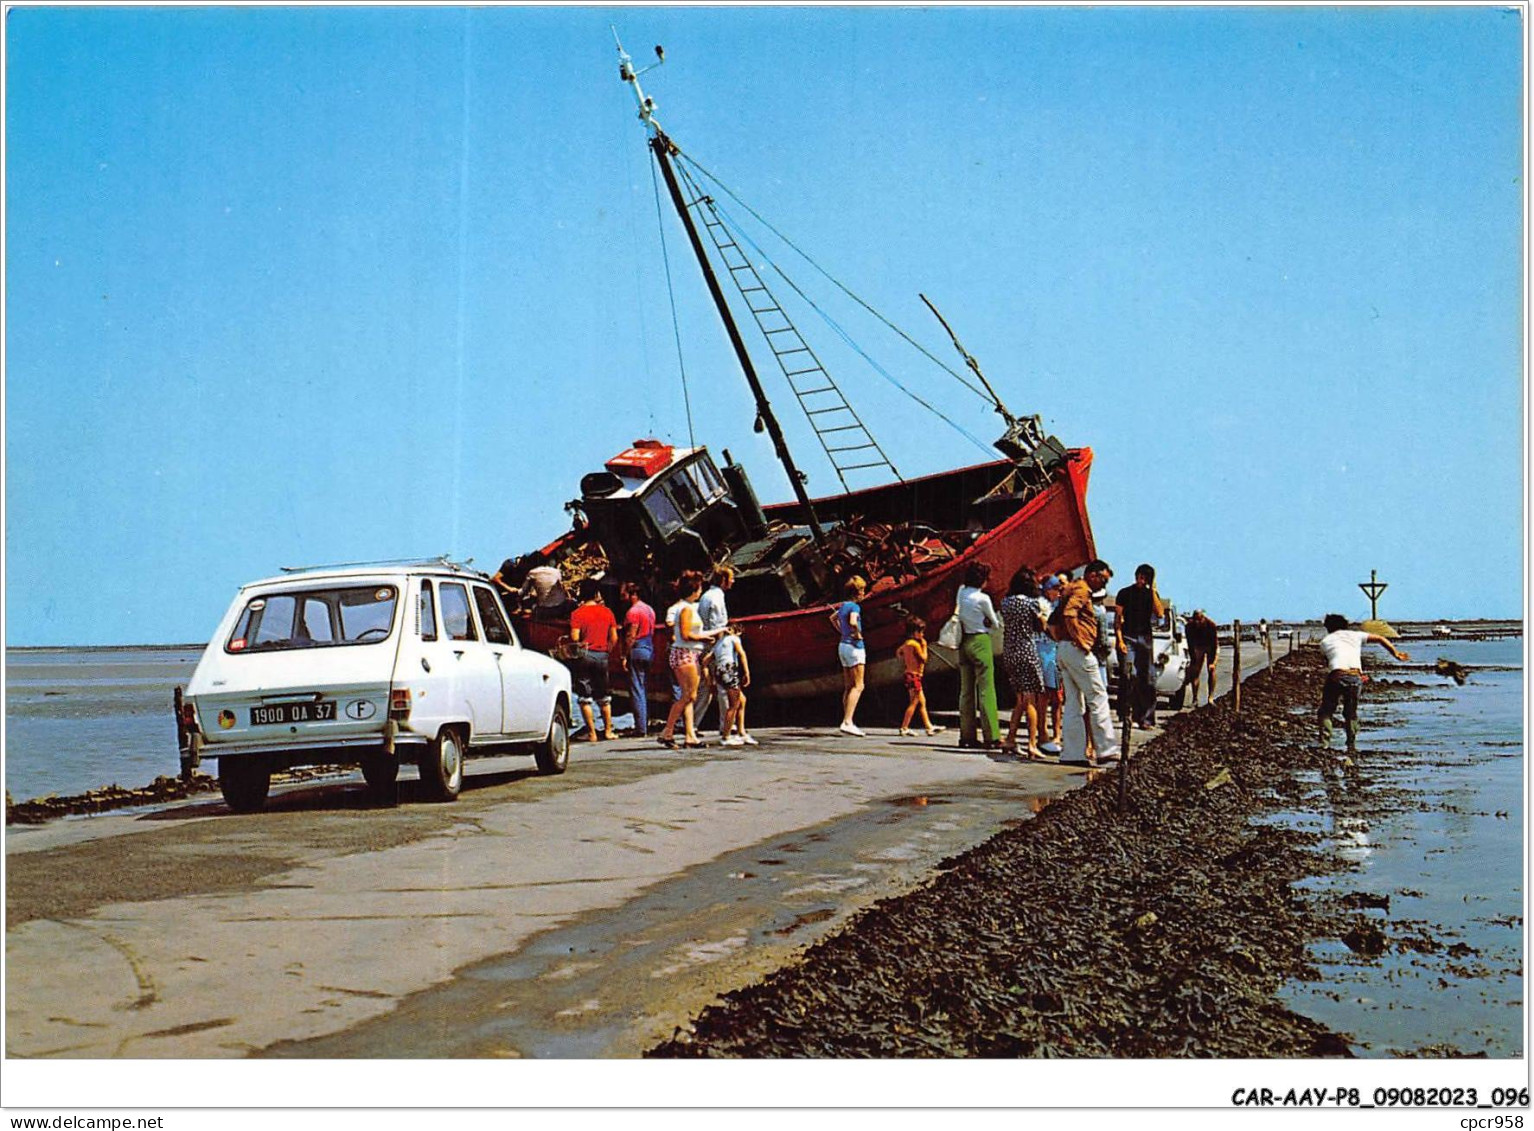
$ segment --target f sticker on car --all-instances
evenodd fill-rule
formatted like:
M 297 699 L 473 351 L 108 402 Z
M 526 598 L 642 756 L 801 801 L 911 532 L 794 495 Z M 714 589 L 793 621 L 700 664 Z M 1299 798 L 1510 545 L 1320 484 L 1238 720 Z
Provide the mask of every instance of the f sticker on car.
M 371 718 L 375 715 L 377 708 L 373 702 L 366 700 L 355 700 L 348 703 L 345 708 L 346 715 L 353 720 L 366 720 Z

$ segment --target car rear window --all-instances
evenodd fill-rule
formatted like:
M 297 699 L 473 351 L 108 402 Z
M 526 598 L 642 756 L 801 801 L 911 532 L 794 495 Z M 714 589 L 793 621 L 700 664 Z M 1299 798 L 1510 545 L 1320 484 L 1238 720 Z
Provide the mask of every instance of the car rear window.
M 445 581 L 441 586 L 441 610 L 444 629 L 449 639 L 455 641 L 477 641 L 479 638 L 471 616 L 467 591 L 463 585 Z
M 511 634 L 504 620 L 494 593 L 488 588 L 481 586 L 475 586 L 473 592 L 485 633 L 487 642 L 494 644 L 511 644 Z
M 392 631 L 398 592 L 394 585 L 372 585 L 283 592 L 252 597 L 246 605 L 224 649 L 231 653 L 259 651 L 264 652 L 377 643 L 386 640 Z

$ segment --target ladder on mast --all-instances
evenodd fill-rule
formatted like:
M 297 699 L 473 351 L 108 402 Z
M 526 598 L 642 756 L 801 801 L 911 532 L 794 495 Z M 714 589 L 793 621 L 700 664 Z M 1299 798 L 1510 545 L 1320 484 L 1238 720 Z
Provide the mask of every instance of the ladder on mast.
M 682 165 L 679 173 L 693 199 L 688 204 L 696 212 L 724 267 L 761 332 L 845 491 L 851 490 L 846 474 L 885 467 L 898 480 L 901 475 L 768 287 L 719 214 L 712 197 L 704 191 Z

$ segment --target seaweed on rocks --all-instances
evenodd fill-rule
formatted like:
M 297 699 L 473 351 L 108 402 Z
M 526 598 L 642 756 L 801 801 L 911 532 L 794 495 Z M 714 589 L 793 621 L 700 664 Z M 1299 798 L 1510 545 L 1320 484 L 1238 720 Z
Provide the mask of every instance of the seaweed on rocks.
M 727 994 L 647 1055 L 657 1057 L 1298 1057 L 1351 1055 L 1346 1037 L 1285 1007 L 1274 995 L 1287 979 L 1314 975 L 1306 946 L 1315 936 L 1337 936 L 1360 921 L 1353 910 L 1347 922 L 1297 893 L 1295 881 L 1343 866 L 1303 830 L 1254 822 L 1296 770 L 1335 770 L 1337 754 L 1316 749 L 1312 727 L 1298 720 L 1293 705 L 1313 700 L 1322 669 L 1315 649 L 1301 649 L 1244 684 L 1239 717 L 1229 700 L 1170 720 L 1163 735 L 1135 752 L 1129 763 L 1129 807 L 1119 812 L 1115 774 L 1107 774 L 940 867 L 923 887 L 872 905 L 767 979 Z
M 19 802 L 13 801 L 10 792 L 6 791 L 6 825 L 39 825 L 62 817 L 100 814 L 117 810 L 169 803 L 219 791 L 218 779 L 200 771 L 193 771 L 190 779 L 165 775 L 157 776 L 148 786 L 126 787 L 114 784 L 73 795 L 48 795 Z M 311 780 L 344 772 L 344 768 L 337 765 L 292 768 L 273 773 L 273 783 L 282 783 Z
M 218 791 L 217 778 L 196 771 L 190 781 L 177 777 L 162 775 L 146 786 L 129 788 L 114 784 L 80 794 L 63 796 L 49 795 L 16 803 L 6 791 L 6 824 L 41 824 L 64 816 L 94 814 L 130 807 L 158 804 L 188 798 L 198 794 Z

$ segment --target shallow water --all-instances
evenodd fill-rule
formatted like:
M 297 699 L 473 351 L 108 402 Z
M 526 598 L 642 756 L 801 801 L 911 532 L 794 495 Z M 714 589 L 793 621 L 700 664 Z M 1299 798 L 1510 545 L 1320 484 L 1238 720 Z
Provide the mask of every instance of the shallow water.
M 1295 811 L 1276 817 L 1324 837 L 1353 868 L 1308 885 L 1320 893 L 1366 893 L 1389 897 L 1389 908 L 1361 908 L 1357 914 L 1381 928 L 1390 944 L 1374 958 L 1356 954 L 1339 940 L 1321 940 L 1311 950 L 1323 981 L 1290 984 L 1283 996 L 1297 1010 L 1351 1036 L 1357 1056 L 1392 1056 L 1449 1044 L 1465 1052 L 1513 1058 L 1523 1053 L 1523 857 L 1524 782 L 1522 639 L 1483 641 L 1411 642 L 1412 665 L 1447 657 L 1474 668 L 1466 685 L 1416 671 L 1408 677 L 1427 686 L 1408 697 L 1366 684 L 1359 712 L 1363 724 L 1357 768 L 1313 776 L 1310 794 Z M 1380 667 L 1377 679 L 1399 678 Z
M 6 655 L 4 782 L 15 802 L 52 794 L 66 796 L 112 784 L 130 788 L 149 784 L 156 777 L 180 772 L 172 705 L 173 688 L 187 685 L 203 650 L 199 647 L 170 646 L 121 649 L 72 648 L 9 650 Z M 614 725 L 620 729 L 632 725 L 631 715 L 614 715 Z
M 4 785 L 16 802 L 48 794 L 72 795 L 113 783 L 128 787 L 145 785 L 161 774 L 177 774 L 179 763 L 172 707 L 172 688 L 188 683 L 202 649 L 169 647 L 121 649 L 36 649 L 7 651 L 4 758 Z

